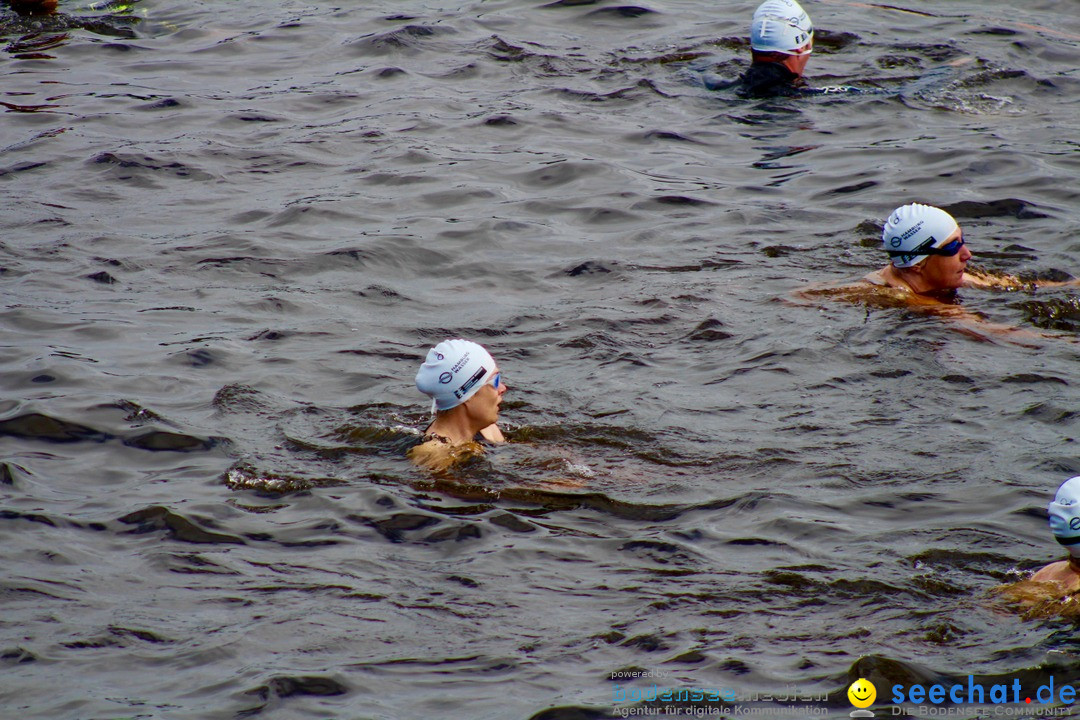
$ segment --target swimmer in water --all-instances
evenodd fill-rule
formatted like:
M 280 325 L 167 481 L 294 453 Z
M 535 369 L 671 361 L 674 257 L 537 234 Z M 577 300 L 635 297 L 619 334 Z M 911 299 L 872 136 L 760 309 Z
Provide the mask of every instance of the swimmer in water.
M 752 57 L 751 66 L 740 79 L 739 94 L 756 97 L 792 94 L 805 84 L 803 73 L 812 51 L 814 30 L 809 17 L 803 8 L 794 0 L 765 0 L 755 11 L 751 24 L 750 40 Z
M 808 15 L 796 0 L 766 0 L 755 10 L 750 28 L 751 65 L 741 77 L 733 81 L 714 76 L 706 70 L 700 80 L 708 90 L 734 89 L 740 96 L 752 98 L 771 98 L 788 96 L 849 95 L 916 95 L 945 84 L 955 76 L 955 68 L 972 61 L 971 56 L 952 60 L 942 66 L 934 68 L 921 77 L 897 87 L 862 87 L 849 85 L 811 86 L 805 81 L 804 72 L 814 46 L 814 28 Z
M 951 300 L 960 287 L 1013 290 L 1029 290 L 1078 284 L 1079 280 L 1025 282 L 1013 275 L 984 273 L 967 268 L 972 255 L 965 243 L 962 230 L 949 212 L 933 206 L 913 203 L 899 207 L 891 214 L 882 231 L 882 247 L 892 261 L 880 270 L 867 275 L 864 279 L 867 283 L 897 289 L 922 298 Z
M 1062 484 L 1048 507 L 1049 527 L 1056 540 L 1068 551 L 1068 558 L 1043 567 L 1027 579 L 1001 588 L 996 592 L 1022 609 L 1026 617 L 1046 617 L 1054 615 L 1080 616 L 1080 602 L 1075 601 L 1074 596 L 1080 589 L 1080 475 L 1069 479 Z
M 1033 582 L 1053 583 L 1064 593 L 1072 593 L 1080 590 L 1080 476 L 1075 476 L 1064 482 L 1059 488 L 1053 500 L 1048 507 L 1049 527 L 1056 540 L 1068 551 L 1069 555 L 1067 559 L 1046 566 L 1037 572 L 1029 579 Z
M 499 368 L 487 350 L 477 343 L 461 339 L 448 339 L 431 348 L 415 379 L 417 389 L 432 398 L 434 419 L 425 431 L 421 444 L 411 449 L 408 456 L 414 463 L 433 470 L 444 470 L 459 462 L 483 454 L 482 441 L 500 443 L 506 441 L 497 424 L 499 408 L 508 386 L 502 380 Z
M 866 276 L 865 280 L 871 284 L 899 289 L 917 295 L 943 297 L 961 287 L 991 287 L 994 283 L 986 276 L 971 274 L 965 270 L 972 254 L 965 244 L 962 231 L 952 216 L 939 208 L 916 203 L 912 203 L 898 208 L 891 214 L 882 231 L 883 248 L 890 256 L 890 263 L 880 270 Z
M 860 283 L 828 288 L 807 290 L 800 293 L 802 297 L 830 296 L 875 307 L 917 309 L 961 321 L 972 327 L 1006 336 L 1021 343 L 1024 338 L 1052 337 L 986 321 L 984 316 L 958 305 L 957 289 L 968 288 L 1033 291 L 1038 288 L 1077 285 L 1078 280 L 1026 282 L 1012 275 L 983 273 L 968 267 L 972 253 L 965 242 L 962 229 L 948 212 L 934 206 L 912 203 L 900 207 L 891 213 L 882 230 L 882 249 L 890 256 L 890 262 L 884 267 L 865 276 Z

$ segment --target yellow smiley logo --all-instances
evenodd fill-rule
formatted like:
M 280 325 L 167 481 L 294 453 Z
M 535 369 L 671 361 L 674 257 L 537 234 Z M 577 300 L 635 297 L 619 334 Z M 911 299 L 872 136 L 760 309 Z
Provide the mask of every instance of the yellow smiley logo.
M 847 692 L 849 700 L 854 707 L 859 708 L 866 708 L 873 704 L 876 697 L 876 688 L 871 682 L 861 677 L 849 687 Z

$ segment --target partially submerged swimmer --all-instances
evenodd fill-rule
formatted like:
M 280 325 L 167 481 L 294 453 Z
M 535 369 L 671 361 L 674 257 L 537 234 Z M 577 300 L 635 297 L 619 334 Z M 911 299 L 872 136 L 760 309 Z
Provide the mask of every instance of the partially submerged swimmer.
M 1080 475 L 1069 479 L 1062 484 L 1048 507 L 1049 527 L 1056 540 L 1068 551 L 1068 558 L 1043 567 L 1027 579 L 999 589 L 997 593 L 1023 611 L 1026 617 L 1046 617 L 1056 615 L 1064 615 L 1074 619 L 1080 618 L 1080 552 Z
M 794 0 L 765 0 L 755 11 L 751 24 L 750 40 L 752 57 L 751 66 L 741 78 L 739 92 L 745 95 L 760 97 L 789 93 L 804 85 L 803 74 L 813 48 L 813 26 L 805 10 Z
M 483 454 L 482 441 L 500 443 L 506 440 L 497 424 L 499 408 L 507 388 L 497 365 L 487 350 L 477 343 L 461 339 L 449 339 L 431 348 L 415 379 L 417 389 L 432 398 L 433 420 L 425 431 L 421 444 L 409 450 L 409 457 L 415 463 L 432 470 L 444 470 L 458 463 Z
M 972 254 L 965 242 L 962 229 L 948 212 L 934 206 L 912 203 L 900 207 L 891 213 L 882 230 L 882 249 L 890 256 L 890 262 L 882 268 L 866 275 L 860 283 L 803 291 L 802 296 L 827 296 L 877 307 L 905 307 L 965 321 L 987 331 L 1018 336 L 1026 334 L 1017 328 L 989 323 L 980 315 L 957 304 L 957 289 L 965 288 L 1032 291 L 1038 288 L 1078 284 L 1076 280 L 1025 282 L 1012 275 L 982 273 L 967 267 Z
M 941 208 L 915 203 L 898 207 L 889 217 L 882 230 L 882 248 L 890 256 L 890 262 L 882 268 L 864 276 L 858 284 L 807 291 L 807 295 L 830 295 L 874 305 L 897 307 L 919 307 L 949 315 L 964 313 L 955 303 L 956 290 L 961 287 L 980 287 L 1022 288 L 1025 284 L 1011 276 L 992 276 L 967 270 L 972 254 L 964 240 L 962 231 L 952 216 Z
M 931 70 L 921 77 L 895 88 L 877 87 L 877 80 L 872 80 L 872 88 L 849 85 L 814 86 L 807 83 L 803 73 L 814 49 L 815 31 L 809 16 L 796 0 L 765 0 L 754 12 L 750 28 L 751 66 L 736 81 L 712 75 L 705 67 L 701 81 L 708 90 L 734 89 L 741 96 L 755 98 L 769 98 L 789 96 L 918 94 L 942 85 L 952 79 L 956 66 L 972 61 L 970 57 L 955 59 Z M 822 39 L 828 41 L 827 33 Z
M 1048 507 L 1048 521 L 1050 529 L 1058 543 L 1068 551 L 1067 559 L 1043 567 L 1029 579 L 1033 582 L 1053 583 L 1062 593 L 1072 593 L 1080 590 L 1080 476 L 1075 476 L 1062 483 Z
M 973 255 L 965 244 L 962 231 L 953 217 L 941 208 L 915 203 L 898 207 L 891 215 L 882 230 L 882 247 L 890 256 L 890 263 L 880 270 L 867 275 L 864 279 L 867 283 L 894 288 L 920 296 L 935 295 L 943 297 L 961 287 L 992 287 L 996 284 L 988 277 L 967 272 L 967 264 Z

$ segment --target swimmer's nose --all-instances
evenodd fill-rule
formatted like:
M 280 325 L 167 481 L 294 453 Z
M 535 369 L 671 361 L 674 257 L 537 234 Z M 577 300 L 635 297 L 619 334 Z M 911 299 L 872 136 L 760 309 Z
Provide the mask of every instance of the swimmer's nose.
M 507 391 L 508 387 L 504 380 L 500 380 L 499 387 L 497 391 L 500 397 Z
M 971 251 L 965 245 L 961 247 L 961 253 L 960 257 L 962 262 L 967 262 L 972 256 Z

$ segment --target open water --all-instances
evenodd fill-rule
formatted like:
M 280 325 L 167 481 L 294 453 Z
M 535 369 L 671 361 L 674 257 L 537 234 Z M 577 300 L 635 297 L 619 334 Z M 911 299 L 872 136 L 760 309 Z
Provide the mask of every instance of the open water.
M 766 713 L 793 694 L 814 696 L 830 715 L 847 717 L 846 685 L 865 675 L 887 703 L 889 684 L 958 678 L 1080 681 L 1080 640 L 1069 621 L 1018 619 L 987 596 L 991 589 L 1062 555 L 1046 530 L 1044 506 L 1059 482 L 1079 472 L 1078 291 L 962 292 L 965 307 L 1034 334 L 1022 345 L 904 310 L 797 299 L 806 286 L 857 278 L 884 263 L 875 238 L 890 209 L 916 199 L 952 209 L 981 267 L 1032 276 L 1080 275 L 1080 10 L 1074 1 L 805 2 L 819 35 L 806 75 L 816 85 L 850 84 L 887 92 L 761 101 L 703 87 L 703 72 L 731 80 L 745 67 L 752 1 L 379 0 L 351 3 L 146 0 L 108 4 L 61 0 L 60 16 L 33 21 L 0 8 L 0 194 L 0 715 L 21 720 L 284 718 L 565 720 L 619 716 L 618 692 L 659 686 L 719 689 Z M 510 387 L 502 418 L 513 442 L 448 476 L 430 477 L 403 457 L 428 415 L 411 379 L 428 346 L 451 335 L 476 339 L 492 350 Z

